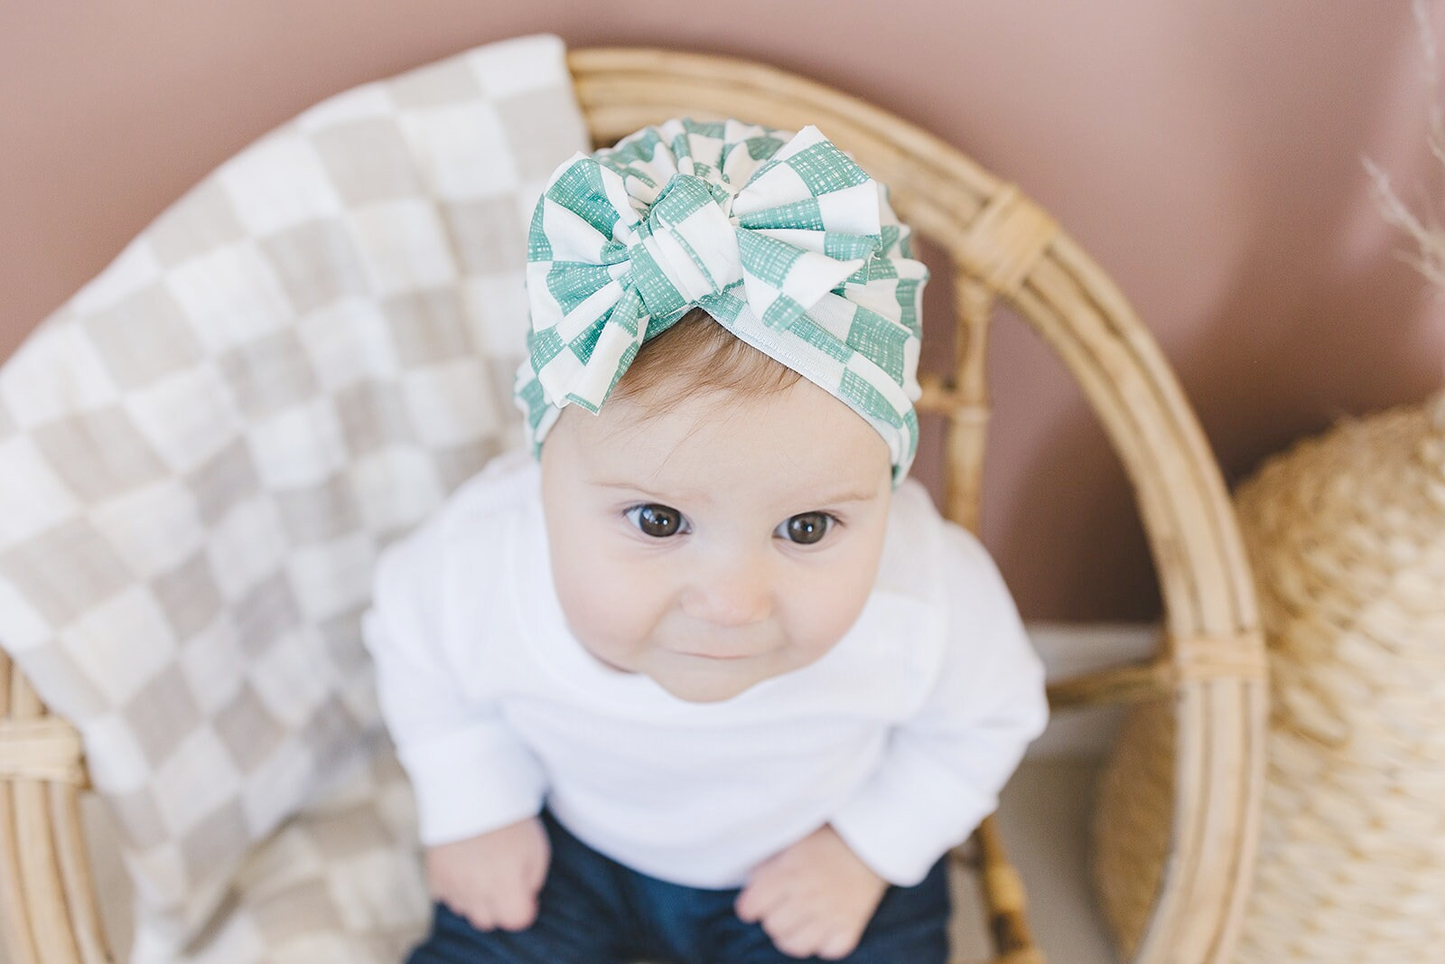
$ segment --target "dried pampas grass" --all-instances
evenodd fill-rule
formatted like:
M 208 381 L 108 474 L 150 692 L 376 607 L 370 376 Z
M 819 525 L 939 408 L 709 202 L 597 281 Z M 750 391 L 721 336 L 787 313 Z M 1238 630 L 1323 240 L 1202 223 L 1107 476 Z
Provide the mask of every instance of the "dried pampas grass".
M 1371 181 L 1371 193 L 1385 221 L 1407 232 L 1415 242 L 1417 250 L 1403 256 L 1433 285 L 1445 293 L 1445 230 L 1436 211 L 1427 211 L 1423 218 L 1401 199 L 1391 182 L 1388 173 L 1371 159 L 1365 157 L 1364 164 Z M 1445 115 L 1441 107 L 1438 44 L 1432 25 L 1429 0 L 1413 0 L 1412 6 L 1423 55 L 1422 69 L 1431 95 L 1428 142 L 1432 154 L 1439 163 L 1441 179 L 1445 182 Z

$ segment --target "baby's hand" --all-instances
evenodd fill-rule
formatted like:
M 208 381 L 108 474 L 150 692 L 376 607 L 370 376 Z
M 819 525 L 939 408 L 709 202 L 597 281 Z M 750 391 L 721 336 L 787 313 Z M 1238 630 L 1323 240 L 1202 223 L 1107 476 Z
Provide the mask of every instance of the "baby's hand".
M 858 858 L 831 826 L 825 826 L 757 866 L 734 905 L 738 916 L 745 922 L 759 922 L 779 951 L 798 958 L 815 956 L 831 960 L 843 958 L 855 948 L 888 885 Z
M 521 930 L 530 926 L 536 918 L 538 894 L 545 878 L 550 858 L 550 845 L 540 819 L 533 817 L 478 836 L 428 848 L 426 852 L 426 873 L 431 894 L 479 930 Z

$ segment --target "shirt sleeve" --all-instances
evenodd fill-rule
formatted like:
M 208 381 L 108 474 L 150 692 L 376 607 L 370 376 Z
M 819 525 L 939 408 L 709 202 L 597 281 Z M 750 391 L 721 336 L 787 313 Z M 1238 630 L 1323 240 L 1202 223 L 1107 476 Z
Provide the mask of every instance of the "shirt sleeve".
M 363 618 L 363 638 L 374 659 L 382 715 L 413 786 L 417 802 L 421 843 L 428 846 L 476 836 L 540 812 L 546 780 L 539 762 L 502 720 L 494 703 L 466 694 L 460 684 L 463 671 L 444 637 L 449 625 L 445 542 L 437 527 L 425 528 L 385 551 L 377 567 L 372 607 Z
M 832 826 L 861 859 L 888 882 L 906 887 L 919 883 L 946 850 L 962 842 L 997 805 L 999 792 L 1019 763 L 1028 744 L 1041 733 L 1047 720 L 1043 667 L 1028 640 L 1014 604 L 991 558 L 977 541 L 964 530 L 947 523 L 941 545 L 940 582 L 933 582 L 945 611 L 945 645 L 939 676 L 917 715 L 894 730 L 880 769 L 831 819 Z

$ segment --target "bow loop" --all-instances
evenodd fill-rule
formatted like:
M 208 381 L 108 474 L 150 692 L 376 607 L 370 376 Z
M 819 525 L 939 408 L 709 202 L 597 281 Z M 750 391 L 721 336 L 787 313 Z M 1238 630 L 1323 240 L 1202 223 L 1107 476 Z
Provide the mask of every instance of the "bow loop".
M 856 272 L 863 262 L 860 258 L 842 261 L 781 239 L 768 232 L 740 230 L 739 239 L 746 301 L 753 314 L 771 328 L 786 328 L 827 294 Z

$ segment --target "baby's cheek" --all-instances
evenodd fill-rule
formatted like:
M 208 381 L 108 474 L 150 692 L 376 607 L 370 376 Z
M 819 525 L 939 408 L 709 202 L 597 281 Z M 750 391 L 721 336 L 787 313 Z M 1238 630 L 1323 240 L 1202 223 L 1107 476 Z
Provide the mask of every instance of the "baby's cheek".
M 612 663 L 625 654 L 629 640 L 636 638 L 641 612 L 629 602 L 632 597 L 624 580 L 617 578 L 615 571 L 605 566 L 558 566 L 554 571 L 557 594 L 566 620 L 574 635 L 599 658 Z
M 799 613 L 795 623 L 798 627 L 794 634 L 795 640 L 800 640 L 814 657 L 821 656 L 834 646 L 848 631 L 856 621 L 868 598 L 873 580 L 868 574 L 846 573 L 843 577 L 814 584 L 800 598 L 806 600 L 805 610 Z
M 862 599 L 837 587 L 820 587 L 809 599 L 809 606 L 795 617 L 795 631 L 792 635 L 815 660 L 833 648 L 852 627 L 868 598 L 865 593 Z
M 605 574 L 571 563 L 554 567 L 554 580 L 560 604 L 569 623 L 575 630 L 605 624 L 609 615 L 608 594 Z

